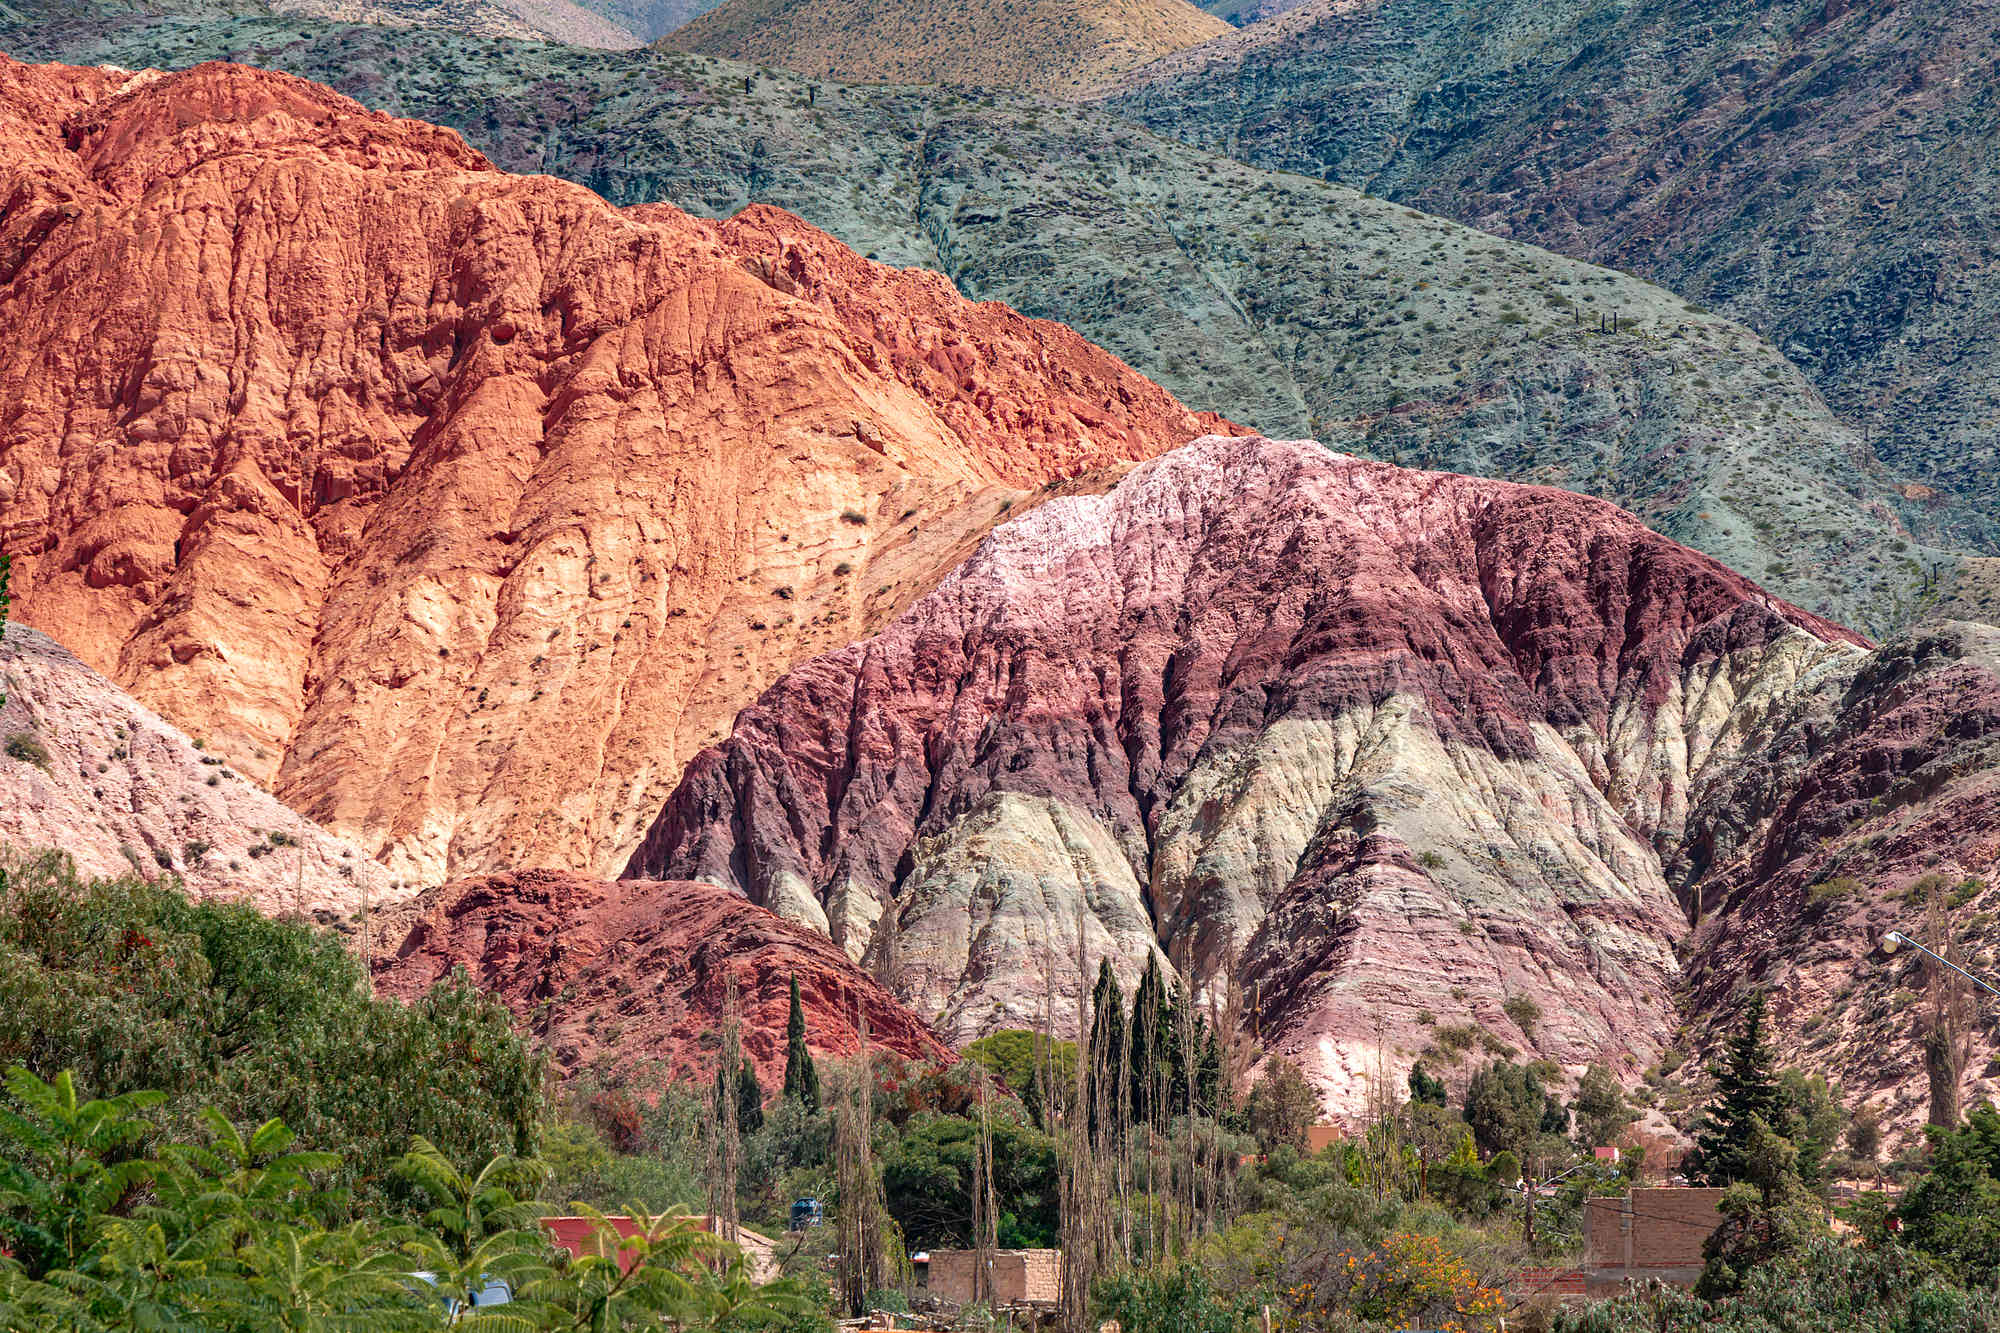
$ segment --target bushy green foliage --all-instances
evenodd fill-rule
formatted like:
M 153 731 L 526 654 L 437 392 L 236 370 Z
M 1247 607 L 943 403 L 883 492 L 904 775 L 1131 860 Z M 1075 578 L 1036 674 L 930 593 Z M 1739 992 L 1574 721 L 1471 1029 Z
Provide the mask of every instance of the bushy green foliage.
M 66 858 L 52 854 L 0 868 L 0 1063 L 19 1063 L 47 1080 L 71 1069 L 81 1093 L 102 1096 L 144 1088 L 164 1095 L 155 1117 L 165 1133 L 187 1132 L 203 1108 L 213 1106 L 231 1120 L 283 1119 L 306 1148 L 340 1153 L 344 1184 L 363 1204 L 397 1192 L 389 1168 L 414 1137 L 425 1136 L 456 1159 L 531 1152 L 541 1107 L 541 1064 L 514 1030 L 508 1011 L 456 976 L 411 1005 L 369 997 L 363 970 L 332 931 L 266 918 L 245 905 L 190 901 L 171 880 L 84 880 Z
M 1487 1154 L 1507 1150 L 1525 1160 L 1535 1151 L 1537 1137 L 1561 1122 L 1561 1112 L 1533 1066 L 1496 1059 L 1473 1074 L 1465 1096 L 1465 1116 L 1479 1148 Z
M 1936 1262 L 1901 1248 L 1853 1246 L 1823 1237 L 1784 1259 L 1750 1269 L 1738 1291 L 1711 1302 L 1683 1288 L 1653 1284 L 1603 1302 L 1558 1311 L 1551 1325 L 1552 1333 L 1847 1333 L 1850 1329 L 1897 1333 L 2000 1333 L 2000 1298 L 1991 1287 L 1969 1287 Z
M 1073 1085 L 1078 1055 L 1076 1043 L 1045 1039 L 1041 1034 L 1023 1029 L 1000 1029 L 967 1045 L 961 1053 L 966 1058 L 976 1061 L 1000 1079 L 1006 1088 L 1027 1101 L 1029 1089 L 1039 1089 L 1043 1065 L 1053 1063 L 1053 1077 L 1059 1103 L 1068 1100 L 1061 1093 Z
M 1929 1129 L 1932 1153 L 1930 1173 L 1906 1192 L 1895 1213 L 1903 1222 L 1902 1243 L 1949 1265 L 1955 1271 L 1989 1278 L 2000 1276 L 2000 1114 L 1990 1105 L 1979 1105 L 1969 1113 L 1964 1124 L 1956 1130 Z
M 67 1070 L 47 1083 L 17 1064 L 6 1075 L 12 1105 L 0 1118 L 0 1217 L 15 1257 L 0 1262 L 0 1331 L 174 1330 L 178 1333 L 334 1333 L 440 1329 L 467 1322 L 517 1333 L 677 1328 L 727 1333 L 763 1328 L 825 1329 L 802 1289 L 787 1282 L 760 1289 L 750 1282 L 740 1253 L 704 1232 L 687 1215 L 624 1210 L 641 1223 L 630 1236 L 592 1209 L 597 1253 L 573 1260 L 554 1251 L 536 1221 L 540 1210 L 512 1192 L 542 1174 L 539 1163 L 503 1156 L 467 1173 L 421 1138 L 396 1167 L 425 1205 L 420 1223 L 371 1213 L 338 1225 L 324 1220 L 345 1206 L 339 1155 L 299 1151 L 283 1122 L 269 1119 L 246 1133 L 213 1109 L 200 1115 L 201 1135 L 162 1144 L 152 1159 L 130 1155 L 157 1127 L 139 1114 L 163 1101 L 157 1091 L 82 1101 Z M 515 1300 L 466 1315 L 452 1308 L 497 1279 L 509 1283 Z
M 1104 1318 L 1115 1319 L 1128 1333 L 1236 1333 L 1259 1316 L 1257 1307 L 1242 1300 L 1230 1301 L 1217 1293 L 1204 1271 L 1194 1264 L 1159 1265 L 1127 1272 L 1101 1283 L 1093 1297 Z
M 888 1208 L 912 1249 L 970 1244 L 971 1190 L 977 1129 L 971 1118 L 929 1114 L 912 1119 L 894 1145 L 883 1152 L 882 1181 Z M 1003 1248 L 1054 1246 L 1058 1231 L 1056 1143 L 1053 1139 L 1007 1109 L 996 1109 L 992 1119 L 994 1179 Z

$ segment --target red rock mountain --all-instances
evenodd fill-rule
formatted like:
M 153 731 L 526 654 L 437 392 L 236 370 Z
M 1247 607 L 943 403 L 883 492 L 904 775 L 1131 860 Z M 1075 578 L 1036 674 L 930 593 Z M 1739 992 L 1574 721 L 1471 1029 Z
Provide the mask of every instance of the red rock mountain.
M 761 207 L 721 224 L 660 206 L 620 211 L 577 185 L 498 172 L 451 132 L 370 112 L 313 84 L 240 66 L 208 65 L 165 76 L 0 61 L 0 541 L 13 557 L 16 612 L 305 814 L 358 841 L 406 883 L 519 864 L 599 869 L 620 865 L 690 757 L 786 666 L 874 630 L 966 553 L 986 529 L 1067 478 L 1148 457 L 1198 434 L 1204 425 L 1155 386 L 1065 328 L 963 300 L 940 276 L 876 267 L 792 217 Z
M 744 1018 L 744 1047 L 767 1091 L 783 1087 L 790 980 L 798 978 L 810 1048 L 833 1055 L 857 1050 L 856 1015 L 865 1016 L 872 1043 L 915 1059 L 951 1060 L 951 1054 L 932 1033 L 822 935 L 781 919 L 735 893 L 708 884 L 598 881 L 565 872 L 531 871 L 456 882 L 429 891 L 400 911 L 415 918 L 399 939 L 385 938 L 375 966 L 376 984 L 383 993 L 415 997 L 462 964 L 480 986 L 497 994 L 544 1040 L 561 1073 L 597 1068 L 626 1073 L 642 1068 L 667 1080 L 711 1076 L 728 977 L 736 977 Z
M 1820 843 L 1864 794 L 1908 789 L 1942 738 L 1919 739 L 1953 689 L 2000 690 L 1989 664 L 1937 662 L 1921 705 L 1901 704 L 1866 642 L 1648 530 L 1623 511 L 1573 494 L 1365 463 L 1307 443 L 1207 439 L 1137 468 L 1106 494 L 1056 500 L 995 531 L 970 560 L 877 636 L 796 668 L 741 716 L 728 742 L 695 760 L 628 873 L 716 881 L 826 930 L 856 958 L 891 950 L 899 995 L 956 1040 L 1035 1017 L 1046 989 L 1074 993 L 1074 966 L 1042 971 L 1081 925 L 1130 985 L 1146 952 L 1160 948 L 1205 984 L 1233 958 L 1260 1003 L 1265 1038 L 1315 1075 L 1337 1109 L 1355 1110 L 1370 1078 L 1401 1080 L 1420 1051 L 1462 1075 L 1487 1050 L 1525 1050 L 1573 1068 L 1604 1059 L 1632 1079 L 1672 1040 L 1691 907 L 1706 902 L 1695 973 L 1714 998 L 1697 1017 L 1723 1024 L 1744 984 L 1768 976 L 1792 1031 L 1810 1019 L 1810 997 L 1787 979 L 1810 960 L 1786 955 L 1804 883 L 1825 874 Z M 1834 1070 L 1881 1075 L 1851 1041 L 1827 1056 Z M 1933 855 L 1970 839 L 1934 829 Z

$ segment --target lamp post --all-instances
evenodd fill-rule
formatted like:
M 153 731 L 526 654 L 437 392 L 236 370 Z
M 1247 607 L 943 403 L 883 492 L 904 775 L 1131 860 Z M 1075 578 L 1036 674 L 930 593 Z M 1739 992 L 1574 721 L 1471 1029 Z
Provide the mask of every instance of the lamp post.
M 1886 954 L 1893 954 L 1900 948 L 1906 946 L 1914 949 L 1946 967 L 1950 968 L 1990 993 L 2000 996 L 2000 990 L 1980 977 L 1900 932 L 1891 930 L 1883 939 L 1881 947 Z

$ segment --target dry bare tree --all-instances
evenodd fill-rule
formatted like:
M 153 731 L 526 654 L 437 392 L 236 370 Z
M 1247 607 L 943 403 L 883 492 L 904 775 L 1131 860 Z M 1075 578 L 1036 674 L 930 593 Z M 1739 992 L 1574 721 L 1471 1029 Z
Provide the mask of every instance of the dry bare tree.
M 1108 1207 L 1100 1150 L 1107 1131 L 1105 1031 L 1092 1023 L 1089 1006 L 1092 984 L 1082 911 L 1079 907 L 1075 930 L 1076 1012 L 1079 1048 L 1067 1105 L 1060 1125 L 1061 1169 L 1058 1200 L 1063 1262 L 1057 1321 L 1059 1333 L 1088 1333 L 1091 1286 L 1106 1254 Z
M 997 1207 L 992 1154 L 992 1114 L 989 1081 L 984 1064 L 971 1060 L 975 1089 L 977 1117 L 971 1205 L 974 1263 L 972 1302 L 990 1306 L 993 1302 L 992 1272 L 997 1246 Z
M 716 1234 L 734 1245 L 739 1239 L 737 1190 L 740 1156 L 740 1142 L 737 1109 L 737 1091 L 742 1062 L 740 994 L 734 973 L 727 974 L 725 981 L 718 1077 L 711 1094 L 715 1103 L 715 1140 L 709 1184 L 709 1208 Z
M 1923 963 L 1927 979 L 1927 1006 L 1923 1043 L 1930 1090 L 1929 1123 L 1949 1129 L 1959 1122 L 1964 1071 L 1971 1058 L 1974 1036 L 1973 1003 L 1969 984 L 1964 975 L 1926 956 Z M 1941 876 L 1926 906 L 1924 927 L 1927 947 L 1954 964 L 1962 961 L 1949 918 Z
M 834 1123 L 836 1180 L 839 1193 L 838 1274 L 841 1295 L 852 1317 L 864 1316 L 867 1295 L 890 1285 L 891 1269 L 883 1242 L 887 1210 L 872 1154 L 874 1078 L 869 1028 L 857 996 L 853 1020 L 858 1048 L 850 1079 L 837 1106 Z

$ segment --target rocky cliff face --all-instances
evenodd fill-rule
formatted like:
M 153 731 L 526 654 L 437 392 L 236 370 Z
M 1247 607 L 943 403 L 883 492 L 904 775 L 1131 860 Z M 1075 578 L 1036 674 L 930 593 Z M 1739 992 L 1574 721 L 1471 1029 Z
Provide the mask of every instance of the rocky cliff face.
M 661 206 L 623 213 L 576 185 L 500 173 L 449 131 L 387 118 L 295 78 L 223 65 L 166 76 L 0 65 L 0 319 L 0 530 L 14 559 L 15 616 L 49 632 L 305 814 L 356 838 L 405 884 L 502 864 L 589 867 L 620 863 L 692 754 L 789 662 L 829 650 L 877 626 L 959 558 L 993 522 L 1081 473 L 1146 457 L 1198 433 L 1203 424 L 1158 388 L 1066 329 L 963 300 L 937 275 L 883 271 L 797 220 L 765 209 L 716 225 Z
M 248 900 L 270 914 L 303 914 L 352 928 L 399 897 L 386 872 L 351 845 L 304 820 L 40 632 L 13 621 L 0 636 L 0 853 L 23 856 L 51 848 L 69 853 L 88 876 L 175 874 L 195 896 Z
M 913 1059 L 949 1061 L 952 1056 L 929 1030 L 823 937 L 710 884 L 627 881 L 608 883 L 561 872 L 533 871 L 456 882 L 426 892 L 400 912 L 407 925 L 379 938 L 374 977 L 382 993 L 415 997 L 459 966 L 509 1005 L 546 1045 L 559 1072 L 649 1073 L 666 1080 L 707 1077 L 715 1066 L 727 980 L 735 977 L 742 1007 L 744 1049 L 768 1092 L 783 1087 L 790 980 L 798 979 L 810 1048 L 825 1054 L 850 1054 L 858 1048 L 857 1016 L 865 1018 L 871 1043 Z
M 265 22 L 0 26 L 0 43 L 101 62 L 179 65 L 220 53 L 321 78 L 371 105 L 456 126 L 508 168 L 565 175 L 625 204 L 662 199 L 719 217 L 761 200 L 794 210 L 863 252 L 944 272 L 965 292 L 1069 323 L 1186 400 L 1279 435 L 1313 436 L 1385 460 L 1560 486 L 1616 500 L 1660 531 L 1745 571 L 1791 600 L 1882 636 L 1904 622 L 1951 555 L 1922 536 L 1941 529 L 1936 497 L 1882 464 L 1861 432 L 1839 421 L 1800 372 L 1755 334 L 1632 277 L 1481 234 L 1336 185 L 1249 168 L 1148 134 L 1100 112 L 900 88 L 853 87 L 655 51 L 618 54 L 480 42 L 444 33 Z
M 827 932 L 855 958 L 890 954 L 900 996 L 956 1040 L 1035 1018 L 1047 992 L 1074 994 L 1074 968 L 1060 964 L 1078 930 L 1130 980 L 1155 948 L 1204 985 L 1233 963 L 1260 1001 L 1267 1041 L 1302 1061 L 1342 1109 L 1354 1108 L 1371 1074 L 1400 1078 L 1439 1026 L 1484 1028 L 1490 1042 L 1574 1065 L 1603 1058 L 1634 1074 L 1669 1037 L 1684 916 L 1673 892 L 1695 817 L 1740 770 L 1761 721 L 1809 680 L 1853 671 L 1866 656 L 1860 641 L 1599 503 L 1564 493 L 1391 468 L 1302 443 L 1209 439 L 1138 468 L 1106 495 L 1055 501 L 996 531 L 968 562 L 876 637 L 796 669 L 741 716 L 728 743 L 697 758 L 632 862 L 630 873 L 720 882 Z
M 1992 387 L 2000 375 L 1999 163 L 1984 147 L 2000 132 L 1993 71 L 2000 56 L 2000 6 L 1989 0 L 1869 4 L 1800 0 L 1723 7 L 1694 0 L 1517 0 L 1468 6 L 1413 0 L 1312 0 L 1286 14 L 1137 71 L 1110 106 L 1161 131 L 1268 166 L 1336 179 L 1509 236 L 1643 274 L 1754 327 L 1801 367 L 1903 479 L 1900 512 L 1921 537 L 1991 554 L 2000 540 L 2000 436 Z
M 1892 955 L 1880 946 L 1892 928 L 1941 948 L 1949 937 L 1968 965 L 1992 975 L 2000 952 L 2000 631 L 1987 624 L 1948 622 L 1889 643 L 1861 662 L 1804 674 L 1791 696 L 1750 730 L 1734 771 L 1708 788 L 1690 822 L 1702 835 L 1683 844 L 1675 874 L 1699 903 L 1700 921 L 1688 945 L 1689 1013 L 1700 1036 L 1720 1036 L 1750 987 L 1768 987 L 1781 1033 L 1810 1067 L 1838 1070 L 1848 1090 L 1876 1103 L 1891 1126 L 1921 1124 L 1928 1107 L 1922 1041 L 1927 1015 L 1924 965 L 1908 949 Z M 2000 1026 L 1989 1004 L 1974 1004 L 1977 1034 L 1965 1090 L 1970 1099 L 1995 1097 Z

